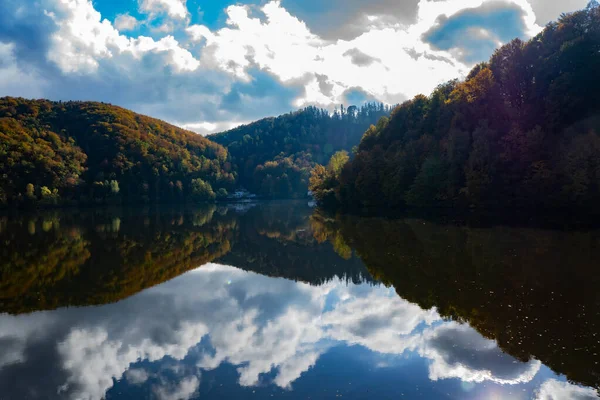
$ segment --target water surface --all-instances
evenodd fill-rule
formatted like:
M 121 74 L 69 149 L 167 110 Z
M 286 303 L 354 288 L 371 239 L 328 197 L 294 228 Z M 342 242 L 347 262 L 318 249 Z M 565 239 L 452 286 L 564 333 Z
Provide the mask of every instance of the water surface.
M 600 232 L 554 230 L 497 226 L 478 227 L 436 223 L 415 219 L 393 220 L 325 217 L 302 203 L 286 202 L 248 206 L 150 210 L 134 209 L 53 211 L 0 217 L 0 399 L 226 399 L 251 398 L 330 399 L 335 398 L 376 399 L 595 399 L 600 382 L 600 307 L 599 288 Z

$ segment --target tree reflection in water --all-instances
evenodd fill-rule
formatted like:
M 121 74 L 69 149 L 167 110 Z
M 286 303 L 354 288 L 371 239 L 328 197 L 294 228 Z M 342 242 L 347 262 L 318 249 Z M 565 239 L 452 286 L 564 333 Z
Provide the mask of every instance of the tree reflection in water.
M 201 381 L 227 363 L 236 367 L 239 389 L 264 385 L 264 379 L 285 391 L 293 384 L 302 398 L 302 379 L 338 343 L 362 347 L 382 357 L 411 355 L 426 362 L 430 391 L 440 382 L 455 378 L 480 390 L 487 385 L 535 385 L 536 398 L 595 396 L 593 391 L 556 380 L 541 363 L 575 383 L 598 388 L 599 307 L 597 261 L 600 257 L 600 236 L 598 231 L 564 231 L 509 227 L 471 227 L 412 219 L 396 220 L 327 217 L 298 203 L 263 203 L 248 210 L 212 206 L 205 209 L 115 210 L 62 211 L 0 217 L 0 311 L 20 316 L 0 315 L 0 387 L 12 387 L 15 399 L 34 388 L 42 395 L 62 387 L 56 398 L 102 398 L 111 387 L 122 390 L 138 387 L 155 397 L 188 392 L 190 398 L 202 391 Z M 166 380 L 162 369 L 169 367 L 180 371 L 175 380 Z M 35 380 L 16 385 L 14 380 L 29 374 Z M 38 369 L 56 369 L 53 374 L 35 374 Z M 105 304 L 95 308 L 63 308 Z M 392 285 L 397 295 L 379 284 Z M 154 370 L 143 362 L 161 365 Z

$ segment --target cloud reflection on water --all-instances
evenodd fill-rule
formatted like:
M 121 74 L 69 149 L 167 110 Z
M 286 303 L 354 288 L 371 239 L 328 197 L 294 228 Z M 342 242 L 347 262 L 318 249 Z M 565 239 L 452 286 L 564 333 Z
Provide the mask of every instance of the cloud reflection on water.
M 408 351 L 428 360 L 430 380 L 457 378 L 465 382 L 526 383 L 533 379 L 541 365 L 538 361 L 520 362 L 502 352 L 493 341 L 484 338 L 467 325 L 442 320 L 435 310 L 426 311 L 400 298 L 391 290 L 382 286 L 356 285 L 337 280 L 318 286 L 271 278 L 222 265 L 210 264 L 118 303 L 97 307 L 63 309 L 18 316 L 0 315 L 0 386 L 12 390 L 8 398 L 23 398 L 25 393 L 37 393 L 45 399 L 48 393 L 57 394 L 51 398 L 101 399 L 117 380 L 124 378 L 131 384 L 142 385 L 153 380 L 153 395 L 159 398 L 191 398 L 201 385 L 200 372 L 213 370 L 226 363 L 236 366 L 241 386 L 254 386 L 264 383 L 264 374 L 275 372 L 271 382 L 281 388 L 289 388 L 305 372 L 312 368 L 329 349 L 339 344 L 358 345 L 380 354 L 403 355 Z M 166 358 L 177 364 L 183 364 L 177 385 L 166 382 L 156 385 L 151 373 L 139 367 L 130 368 L 139 361 L 157 362 Z M 14 385 L 14 376 L 29 376 L 28 382 Z

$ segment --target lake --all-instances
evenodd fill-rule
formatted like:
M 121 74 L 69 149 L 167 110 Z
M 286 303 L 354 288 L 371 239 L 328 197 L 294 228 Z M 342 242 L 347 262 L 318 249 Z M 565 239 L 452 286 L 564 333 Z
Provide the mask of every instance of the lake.
M 276 202 L 199 208 L 136 208 L 63 210 L 0 216 L 0 399 L 336 399 L 597 399 L 600 381 L 600 229 L 563 230 L 499 224 L 447 223 L 419 219 L 335 218 L 319 213 L 303 202 Z

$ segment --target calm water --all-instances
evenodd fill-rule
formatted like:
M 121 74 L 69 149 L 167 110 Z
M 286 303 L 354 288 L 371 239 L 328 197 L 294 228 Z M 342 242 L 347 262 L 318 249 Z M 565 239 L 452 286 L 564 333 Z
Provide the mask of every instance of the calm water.
M 600 231 L 559 231 L 528 228 L 456 226 L 416 220 L 326 218 L 301 203 L 287 202 L 245 207 L 217 207 L 189 210 L 93 210 L 50 212 L 0 217 L 0 399 L 336 399 L 597 399 L 600 377 Z

